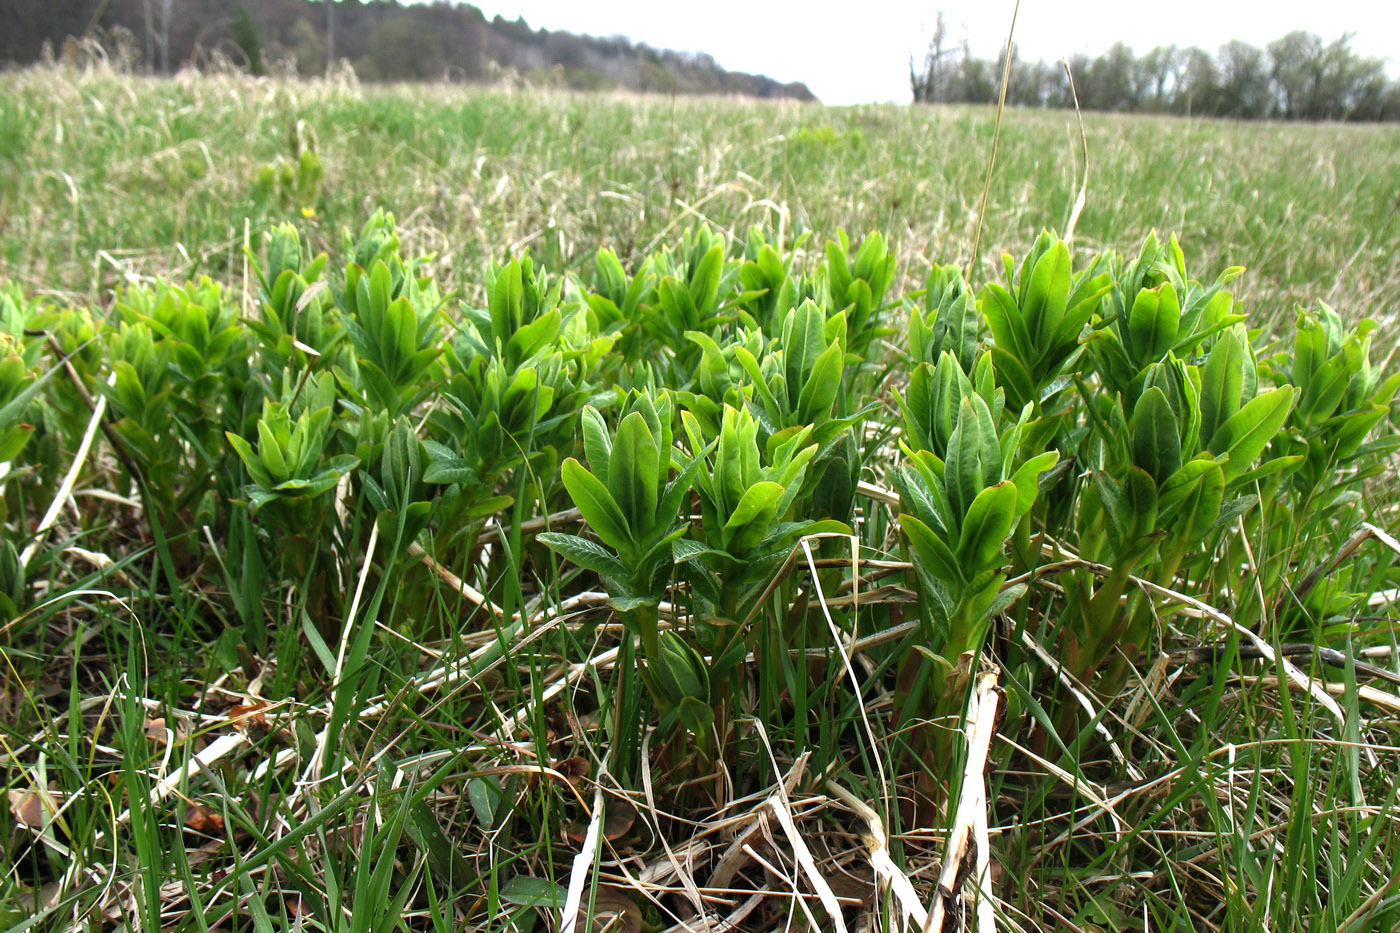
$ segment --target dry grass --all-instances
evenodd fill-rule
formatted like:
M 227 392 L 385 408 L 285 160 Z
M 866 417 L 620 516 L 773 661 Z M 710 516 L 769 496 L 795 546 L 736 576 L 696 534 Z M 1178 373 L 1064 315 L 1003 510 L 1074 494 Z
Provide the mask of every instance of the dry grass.
M 326 169 L 313 223 L 327 245 L 376 206 L 396 207 L 408 248 L 439 255 L 434 272 L 471 290 L 485 260 L 526 248 L 552 267 L 578 267 L 605 244 L 627 261 L 702 218 L 741 238 L 750 225 L 858 233 L 881 228 L 898 245 L 906 272 L 920 282 L 928 261 L 967 261 L 994 117 L 991 108 L 823 107 L 793 104 L 409 86 L 391 88 L 188 75 L 172 80 L 40 69 L 0 75 L 0 93 L 21 131 L 0 182 L 0 272 L 31 287 L 99 300 L 126 278 L 199 270 L 235 276 L 247 221 L 254 230 L 297 213 L 297 205 L 255 194 L 259 167 L 290 158 L 297 135 L 314 145 Z M 1324 298 L 1349 317 L 1388 316 L 1400 300 L 1399 130 L 1395 127 L 1242 123 L 1092 114 L 1085 117 L 1092 182 L 1076 238 L 1085 249 L 1134 249 L 1148 231 L 1176 232 L 1195 252 L 1192 264 L 1207 270 L 1240 263 L 1251 271 L 1242 295 L 1258 316 L 1287 319 L 1294 305 Z M 1065 227 L 1079 184 L 1080 141 L 1073 114 L 1008 111 L 987 215 L 982 277 L 998 274 L 1000 250 L 1020 251 L 1041 226 Z

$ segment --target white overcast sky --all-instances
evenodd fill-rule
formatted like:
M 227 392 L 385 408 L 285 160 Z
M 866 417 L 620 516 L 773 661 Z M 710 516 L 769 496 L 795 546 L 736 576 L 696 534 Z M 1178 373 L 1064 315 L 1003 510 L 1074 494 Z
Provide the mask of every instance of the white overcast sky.
M 724 68 L 767 75 L 782 81 L 803 81 L 826 104 L 908 100 L 908 58 L 922 58 L 937 10 L 943 10 L 952 41 L 970 40 L 974 53 L 992 58 L 1005 40 L 1015 0 L 809 0 L 803 3 L 756 0 L 703 0 L 699 4 L 654 0 L 472 0 L 487 16 L 524 17 L 531 26 L 601 36 L 620 34 L 655 47 L 710 53 Z M 1141 54 L 1157 44 L 1197 45 L 1213 52 L 1232 38 L 1262 46 L 1296 28 L 1316 33 L 1329 42 L 1345 32 L 1356 33 L 1351 47 L 1360 54 L 1386 59 L 1390 75 L 1400 74 L 1400 0 L 1022 0 L 1015 36 L 1023 58 L 1052 60 L 1077 53 L 1098 54 L 1120 39 Z

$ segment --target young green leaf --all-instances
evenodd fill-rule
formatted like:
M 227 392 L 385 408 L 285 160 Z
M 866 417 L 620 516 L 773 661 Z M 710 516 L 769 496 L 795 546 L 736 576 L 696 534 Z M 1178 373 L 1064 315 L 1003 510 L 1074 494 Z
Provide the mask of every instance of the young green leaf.
M 1153 289 L 1144 289 L 1137 294 L 1129 314 L 1128 327 L 1130 345 L 1137 362 L 1141 365 L 1160 359 L 1175 343 L 1179 331 L 1181 310 L 1175 290 L 1169 281 Z
M 585 538 L 557 532 L 546 532 L 537 536 L 537 540 L 575 565 L 616 581 L 625 581 L 628 576 L 627 567 L 613 554 L 598 544 Z
M 751 522 L 773 506 L 784 495 L 784 488 L 775 482 L 763 481 L 754 484 L 747 489 L 735 507 L 724 527 L 729 530 L 741 528 Z
M 615 437 L 609 469 L 608 491 L 627 519 L 634 535 L 650 530 L 654 524 L 658 493 L 658 445 L 641 412 L 633 411 L 623 418 Z
M 1195 459 L 1186 463 L 1160 487 L 1158 503 L 1159 522 L 1163 527 L 1175 522 L 1187 539 L 1193 541 L 1203 538 L 1219 516 L 1225 489 L 1225 478 L 1220 463 L 1210 459 Z
M 1009 481 L 1003 481 L 982 490 L 973 501 L 962 523 L 961 532 L 956 552 L 960 565 L 971 574 L 994 568 L 1015 522 L 1018 493 L 1016 485 Z
M 1130 424 L 1133 447 L 1133 462 L 1159 483 L 1163 482 L 1180 468 L 1181 450 L 1178 420 L 1161 388 L 1154 386 L 1144 391 L 1136 404 Z
M 1212 438 L 1219 426 L 1235 414 L 1244 402 L 1245 369 L 1254 365 L 1243 327 L 1233 327 L 1223 332 L 1211 350 L 1203 370 L 1200 397 L 1201 419 L 1200 433 L 1202 438 Z
M 935 577 L 950 586 L 959 586 L 965 581 L 959 562 L 950 548 L 932 529 L 917 517 L 907 514 L 900 514 L 897 520 L 908 539 L 916 561 Z
M 605 544 L 622 554 L 630 553 L 635 546 L 632 535 L 623 512 L 606 487 L 574 458 L 567 458 L 561 466 L 561 476 L 566 488 L 585 521 Z
M 1283 386 L 1261 394 L 1253 399 L 1218 427 L 1206 447 L 1214 454 L 1227 454 L 1230 459 L 1223 465 L 1226 481 L 1231 482 L 1250 469 L 1254 461 L 1274 438 L 1282 427 L 1292 406 L 1297 391 L 1291 386 Z

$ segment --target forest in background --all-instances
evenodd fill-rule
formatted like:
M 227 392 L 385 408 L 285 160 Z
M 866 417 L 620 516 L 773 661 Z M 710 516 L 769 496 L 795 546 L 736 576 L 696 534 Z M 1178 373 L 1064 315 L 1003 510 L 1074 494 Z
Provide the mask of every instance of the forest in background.
M 200 65 L 217 54 L 256 74 L 281 68 L 306 77 L 324 74 L 330 62 L 347 61 L 364 81 L 498 81 L 512 72 L 533 82 L 586 90 L 625 89 L 644 92 L 733 95 L 815 101 L 805 84 L 779 82 L 767 77 L 724 70 L 710 55 L 657 49 L 621 36 L 599 38 L 530 27 L 523 19 L 488 18 L 474 5 L 443 2 L 406 6 L 394 0 L 240 0 L 10 0 L 0 7 L 0 64 L 29 64 L 42 58 L 46 46 L 62 55 L 65 43 L 81 37 L 98 37 L 154 73 L 170 73 L 189 64 Z
M 1073 55 L 1064 62 L 1027 61 L 1018 57 L 1014 46 L 1006 101 L 1011 106 L 1063 108 L 1078 106 L 1094 111 L 1159 113 L 1251 119 L 1387 122 L 1400 120 L 1400 80 L 1389 80 L 1382 60 L 1359 55 L 1350 48 L 1351 36 L 1345 34 L 1331 42 L 1306 31 L 1293 31 L 1261 48 L 1242 41 L 1227 42 L 1213 55 L 1198 47 L 1158 46 L 1139 56 L 1121 41 L 1099 56 Z M 1006 62 L 1005 51 L 994 60 L 974 56 L 967 42 L 952 42 L 946 20 L 940 15 L 922 62 L 910 61 L 910 87 L 915 103 L 995 103 Z

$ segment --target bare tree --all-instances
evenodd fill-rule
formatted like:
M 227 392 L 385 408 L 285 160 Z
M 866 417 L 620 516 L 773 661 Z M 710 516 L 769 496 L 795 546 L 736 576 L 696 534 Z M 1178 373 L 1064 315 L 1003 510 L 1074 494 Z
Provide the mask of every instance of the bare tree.
M 155 34 L 153 14 L 151 6 L 151 0 L 143 0 L 142 5 L 145 39 L 145 67 L 150 70 L 155 70 Z
M 160 37 L 159 41 L 161 61 L 161 71 L 166 74 L 170 73 L 170 54 L 169 43 L 170 25 L 173 0 L 161 0 L 160 25 Z
M 934 32 L 925 55 L 921 72 L 915 69 L 913 58 L 909 61 L 911 89 L 915 103 L 932 103 L 937 99 L 939 90 L 938 71 L 940 60 L 954 53 L 957 49 L 944 47 L 947 36 L 947 28 L 944 13 L 939 11 L 936 16 Z

